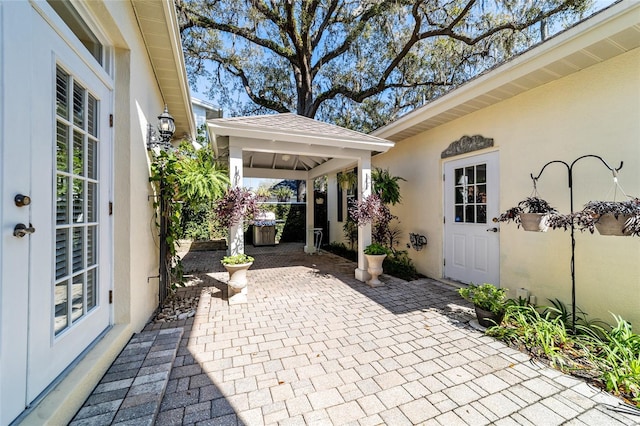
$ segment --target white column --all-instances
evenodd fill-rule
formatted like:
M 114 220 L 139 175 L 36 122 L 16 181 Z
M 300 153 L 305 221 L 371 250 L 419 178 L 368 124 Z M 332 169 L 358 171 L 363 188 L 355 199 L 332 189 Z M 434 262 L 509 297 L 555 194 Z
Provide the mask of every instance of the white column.
M 229 175 L 232 187 L 243 187 L 243 174 L 242 151 L 242 147 L 232 145 L 232 138 L 230 138 L 229 155 Z M 241 222 L 229 228 L 229 242 L 228 247 L 229 255 L 234 255 L 244 253 L 244 244 L 243 221 L 239 221 Z
M 358 267 L 355 271 L 355 278 L 360 281 L 367 281 L 370 277 L 367 271 L 367 262 L 364 254 L 364 250 L 371 242 L 371 223 L 363 226 L 358 226 Z M 367 155 L 362 157 L 358 160 L 358 201 L 361 201 L 372 193 L 371 182 L 371 160 L 370 153 L 367 153 Z
M 314 190 L 313 179 L 307 179 L 306 182 L 306 243 L 304 249 L 305 253 L 313 254 L 315 252 L 314 239 Z
M 327 189 L 326 187 L 327 194 L 325 202 L 327 211 L 327 216 L 329 223 L 329 242 L 338 241 L 342 241 L 342 231 L 341 226 L 338 225 L 337 216 L 338 191 L 337 190 L 337 177 L 335 172 L 327 175 Z

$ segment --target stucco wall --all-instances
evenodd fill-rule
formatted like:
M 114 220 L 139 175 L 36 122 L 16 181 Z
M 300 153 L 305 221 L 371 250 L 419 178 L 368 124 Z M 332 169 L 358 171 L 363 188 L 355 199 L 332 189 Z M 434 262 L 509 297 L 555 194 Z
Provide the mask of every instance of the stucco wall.
M 572 161 L 581 155 L 592 154 L 600 155 L 613 166 L 625 161 L 618 180 L 627 194 L 640 196 L 640 57 L 640 50 L 636 49 L 617 57 L 400 142 L 387 153 L 374 158 L 374 165 L 389 169 L 392 174 L 404 177 L 408 181 L 400 183 L 403 203 L 392 210 L 400 218 L 405 246 L 409 232 L 425 233 L 429 239 L 428 247 L 419 252 L 408 250 L 420 272 L 433 277 L 441 277 L 443 272 L 443 201 L 442 182 L 443 162 L 439 155 L 449 144 L 462 136 L 479 134 L 494 139 L 495 147 L 473 154 L 497 150 L 500 158 L 500 210 L 505 210 L 530 194 L 532 189 L 529 173 L 536 173 L 550 160 Z M 576 304 L 593 317 L 612 321 L 610 311 L 620 315 L 640 326 L 640 238 L 605 236 L 578 233 L 576 237 Z M 529 289 L 544 304 L 548 298 L 559 298 L 569 305 L 571 292 L 570 267 L 571 246 L 569 233 L 559 230 L 542 233 L 525 232 L 510 223 L 500 226 L 500 285 L 513 290 L 522 287 Z M 573 167 L 575 210 L 590 200 L 605 199 L 613 184 L 611 173 L 595 159 L 583 159 Z M 562 212 L 569 212 L 569 191 L 565 166 L 553 165 L 546 169 L 538 184 L 540 194 Z
M 129 323 L 134 331 L 139 331 L 149 319 L 157 305 L 158 297 L 158 279 L 153 277 L 158 275 L 158 240 L 153 213 L 153 192 L 149 182 L 149 159 L 146 147 L 146 122 L 156 125 L 157 117 L 162 111 L 164 103 L 146 52 L 130 3 L 116 2 L 105 2 L 114 22 L 118 23 L 119 39 L 126 40 L 126 44 L 118 45 L 115 62 L 116 73 L 115 84 L 114 133 L 114 233 L 115 240 L 114 261 L 114 299 L 115 321 L 118 325 Z

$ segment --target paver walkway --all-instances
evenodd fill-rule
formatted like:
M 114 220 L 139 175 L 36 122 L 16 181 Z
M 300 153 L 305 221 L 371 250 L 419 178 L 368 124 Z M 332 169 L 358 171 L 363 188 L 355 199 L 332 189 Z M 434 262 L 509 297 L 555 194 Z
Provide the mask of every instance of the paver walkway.
M 229 306 L 226 300 L 225 272 L 219 262 L 223 252 L 190 252 L 184 257 L 185 265 L 199 281 L 197 285 L 179 290 L 183 294 L 200 294 L 200 302 L 194 318 L 165 324 L 149 324 L 148 331 L 176 326 L 185 329 L 156 421 L 156 425 L 259 425 L 264 424 L 301 425 L 305 424 L 396 425 L 412 424 L 437 425 L 640 425 L 640 416 L 619 412 L 619 400 L 576 379 L 530 361 L 528 356 L 476 331 L 467 324 L 473 312 L 449 285 L 426 279 L 408 282 L 383 275 L 384 287 L 371 288 L 353 278 L 355 264 L 333 255 L 304 255 L 301 245 L 282 245 L 275 248 L 246 248 L 257 260 L 249 272 L 249 304 Z

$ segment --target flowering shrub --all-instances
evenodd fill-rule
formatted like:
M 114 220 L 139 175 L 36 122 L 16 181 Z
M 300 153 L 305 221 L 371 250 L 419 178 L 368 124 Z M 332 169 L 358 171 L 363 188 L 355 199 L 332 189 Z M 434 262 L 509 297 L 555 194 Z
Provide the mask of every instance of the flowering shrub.
M 258 205 L 259 197 L 247 189 L 238 187 L 228 189 L 224 196 L 218 200 L 213 209 L 213 212 L 219 224 L 223 227 L 227 228 L 239 224 L 244 219 L 251 219 L 260 212 L 260 206 Z
M 389 209 L 382 201 L 380 197 L 376 194 L 372 194 L 360 201 L 355 202 L 352 207 L 349 208 L 349 214 L 352 220 L 359 226 L 363 226 L 372 223 L 387 223 L 394 218 Z

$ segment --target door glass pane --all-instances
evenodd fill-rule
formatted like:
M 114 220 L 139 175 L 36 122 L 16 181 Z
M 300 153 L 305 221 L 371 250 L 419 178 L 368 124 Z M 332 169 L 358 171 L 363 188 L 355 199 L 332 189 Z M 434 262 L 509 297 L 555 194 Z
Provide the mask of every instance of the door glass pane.
M 84 301 L 84 274 L 80 274 L 73 278 L 72 289 L 72 322 L 76 320 L 81 317 L 83 313 Z
M 87 142 L 87 177 L 91 179 L 97 179 L 97 141 L 90 137 Z
M 68 119 L 69 104 L 68 99 L 68 87 L 69 75 L 59 68 L 57 68 L 56 73 L 56 114 L 61 117 Z
M 462 206 L 456 206 L 455 209 L 455 222 L 463 222 L 464 220 L 464 207 Z
M 88 106 L 87 104 L 88 110 L 87 112 L 88 116 L 88 126 L 87 130 L 90 135 L 96 137 L 97 135 L 97 121 L 98 117 L 97 112 L 97 105 L 98 101 L 90 94 L 88 96 Z
M 60 171 L 68 171 L 69 165 L 68 167 L 69 162 L 68 159 L 69 155 L 68 150 L 68 127 L 63 123 L 58 122 L 56 132 L 56 155 L 57 169 Z
M 486 183 L 486 164 L 481 164 L 476 167 L 476 182 L 479 183 Z
M 474 223 L 475 221 L 475 210 L 473 205 L 467 205 L 465 208 L 465 222 L 468 223 Z
M 68 229 L 58 229 L 56 232 L 56 279 L 63 277 L 68 274 L 69 246 Z
M 54 304 L 55 302 L 54 327 L 54 331 L 56 335 L 67 327 L 67 321 L 68 309 L 67 304 L 68 296 L 67 291 L 68 285 L 68 281 L 64 281 L 55 285 Z
M 96 234 L 97 226 L 89 226 L 87 229 L 87 266 L 92 266 L 96 264 L 96 240 L 97 236 Z
M 97 184 L 90 182 L 87 185 L 87 211 L 88 215 L 87 220 L 89 222 L 94 222 L 97 220 L 96 215 L 96 195 Z
M 80 223 L 84 221 L 83 213 L 84 211 L 84 180 L 80 179 L 73 179 L 73 217 L 72 219 L 74 223 Z
M 75 175 L 82 176 L 84 175 L 84 148 L 83 137 L 82 133 L 75 131 L 73 137 L 73 172 Z
M 83 269 L 84 265 L 84 227 L 76 227 L 73 231 L 73 272 L 79 271 Z
M 465 170 L 465 178 L 467 179 L 467 183 L 469 183 L 471 184 L 475 182 L 475 167 L 473 166 L 469 167 L 466 167 Z
M 56 224 L 69 224 L 69 193 L 68 186 L 69 178 L 65 176 L 57 176 L 56 201 Z
M 84 129 L 84 122 L 85 100 L 85 96 L 84 98 L 85 90 L 76 83 L 74 83 L 73 90 L 73 124 L 77 126 L 82 129 Z
M 97 304 L 96 300 L 97 294 L 97 284 L 96 275 L 97 269 L 93 267 L 87 274 L 87 312 L 91 310 Z

